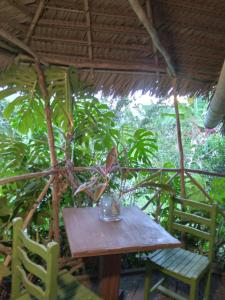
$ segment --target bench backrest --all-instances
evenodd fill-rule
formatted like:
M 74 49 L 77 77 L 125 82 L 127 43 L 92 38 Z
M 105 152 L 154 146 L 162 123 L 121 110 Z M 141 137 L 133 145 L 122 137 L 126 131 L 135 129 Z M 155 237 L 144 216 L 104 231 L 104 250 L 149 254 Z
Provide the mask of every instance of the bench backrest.
M 30 239 L 22 228 L 23 222 L 21 218 L 17 218 L 13 220 L 13 243 L 12 266 L 12 284 L 11 299 L 14 300 L 26 293 L 40 300 L 55 300 L 57 291 L 58 262 L 59 247 L 57 243 L 53 242 L 49 243 L 46 247 Z M 43 264 L 40 265 L 33 261 L 32 257 L 38 257 Z
M 217 205 L 212 203 L 212 205 L 181 198 L 182 197 L 174 197 L 170 199 L 169 216 L 169 230 L 172 234 L 174 231 L 178 231 L 182 233 L 189 234 L 196 236 L 201 239 L 205 239 L 209 242 L 209 246 L 208 257 L 211 262 L 214 257 L 214 251 L 216 231 L 216 223 Z

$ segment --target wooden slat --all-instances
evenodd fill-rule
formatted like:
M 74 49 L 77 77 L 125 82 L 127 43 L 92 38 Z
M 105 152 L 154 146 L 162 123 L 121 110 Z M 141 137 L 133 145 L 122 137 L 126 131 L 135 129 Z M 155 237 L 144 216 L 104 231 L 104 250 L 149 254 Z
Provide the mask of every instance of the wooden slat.
M 45 298 L 45 294 L 43 290 L 38 286 L 37 286 L 34 284 L 29 280 L 28 279 L 25 272 L 21 267 L 17 266 L 18 273 L 23 284 L 27 291 L 38 299 L 43 299 Z
M 173 272 L 178 273 L 179 273 L 185 268 L 190 265 L 190 264 L 192 260 L 196 254 L 189 251 L 185 251 L 189 253 L 187 253 L 186 257 L 185 255 L 185 258 L 183 258 L 182 264 L 179 264 L 171 266 L 170 270 Z M 186 250 L 182 250 L 184 251 Z
M 186 206 L 190 206 L 198 209 L 204 210 L 208 212 L 210 212 L 212 208 L 212 207 L 213 206 L 202 203 L 191 200 L 184 199 L 180 197 L 176 197 L 175 200 L 176 201 L 180 202 L 181 203 Z
M 199 261 L 203 258 L 203 259 L 207 260 L 207 258 L 198 254 L 195 254 L 193 258 L 192 258 L 190 263 L 186 265 L 187 266 L 183 268 L 180 272 L 180 274 L 186 277 L 192 278 L 190 276 L 190 271 L 193 267 L 193 266 L 197 265 Z M 200 272 L 200 269 L 199 270 Z
M 47 272 L 46 271 L 43 267 L 32 262 L 27 255 L 26 252 L 19 247 L 18 248 L 18 256 L 20 260 L 24 266 L 27 271 L 38 277 L 43 281 L 45 281 L 47 276 Z
M 207 257 L 202 256 L 201 257 L 198 261 L 198 262 L 194 264 L 187 274 L 187 277 L 194 278 L 192 277 L 196 278 L 198 277 L 199 273 L 202 269 L 202 272 L 209 264 L 209 263 L 206 258 Z
M 159 249 L 155 251 L 149 255 L 149 258 L 152 259 L 158 254 L 162 251 L 164 250 L 161 249 Z
M 181 300 L 187 300 L 187 298 L 185 298 L 178 294 L 174 292 L 173 291 L 166 288 L 160 285 L 161 286 L 158 286 L 157 290 L 166 295 L 172 298 L 172 299 Z
M 184 259 L 186 254 L 184 250 L 183 249 L 179 249 L 176 253 L 172 253 L 174 254 L 166 261 L 161 265 L 163 266 L 161 267 L 170 269 L 172 268 L 176 265 L 182 263 L 183 259 Z
M 160 253 L 160 255 L 154 258 L 153 261 L 157 264 L 161 266 L 173 256 L 174 256 L 175 253 L 179 251 L 179 249 L 169 249 L 167 250 L 168 249 L 164 250 Z
M 31 251 L 32 252 L 40 256 L 44 259 L 46 260 L 48 259 L 48 255 L 47 250 L 44 246 L 37 243 L 33 241 L 24 233 L 22 229 L 21 228 L 21 233 L 20 238 L 25 247 Z
M 162 284 L 165 280 L 165 278 L 161 278 L 150 290 L 151 293 L 158 288 L 158 286 Z
M 205 226 L 210 226 L 211 224 L 211 220 L 203 217 L 188 213 L 176 210 L 174 210 L 174 215 L 177 216 L 183 220 L 188 221 L 192 221 L 198 224 L 207 225 Z
M 210 238 L 210 234 L 200 230 L 193 228 L 189 226 L 182 225 L 177 223 L 172 223 L 172 228 L 181 232 L 188 233 L 192 234 L 201 238 L 203 238 L 209 240 Z

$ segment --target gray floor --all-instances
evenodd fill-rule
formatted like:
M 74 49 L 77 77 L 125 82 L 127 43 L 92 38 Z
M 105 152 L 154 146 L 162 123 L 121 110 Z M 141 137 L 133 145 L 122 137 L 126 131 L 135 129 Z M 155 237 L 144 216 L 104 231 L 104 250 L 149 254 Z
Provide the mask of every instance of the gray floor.
M 123 276 L 121 279 L 120 285 L 122 292 L 123 290 L 123 298 L 121 297 L 123 300 L 142 300 L 144 295 L 144 275 L 142 274 L 137 274 L 139 275 L 135 275 Z M 155 300 L 167 300 L 168 298 L 162 295 L 157 294 L 152 298 Z
M 123 292 L 123 297 L 120 297 L 124 300 L 142 300 L 144 293 L 144 274 L 138 274 L 136 275 L 122 276 L 121 278 L 120 287 Z M 225 300 L 225 278 L 213 275 L 212 287 L 211 300 Z M 170 287 L 174 290 L 178 288 L 183 297 L 188 297 L 188 293 L 189 291 L 188 286 L 177 282 L 171 279 L 169 282 Z M 152 299 L 157 300 L 167 300 L 171 298 L 169 298 L 161 294 L 155 294 Z M 203 299 L 204 282 L 201 282 L 199 288 L 199 299 Z M 159 278 L 155 278 L 156 280 Z

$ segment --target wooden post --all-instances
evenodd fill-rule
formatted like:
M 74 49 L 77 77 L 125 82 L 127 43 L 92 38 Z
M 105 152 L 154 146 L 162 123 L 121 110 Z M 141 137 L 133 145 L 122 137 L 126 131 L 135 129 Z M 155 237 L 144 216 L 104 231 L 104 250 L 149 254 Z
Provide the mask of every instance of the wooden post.
M 56 154 L 54 137 L 52 125 L 52 120 L 50 104 L 47 91 L 45 79 L 44 74 L 41 68 L 40 62 L 36 60 L 35 66 L 38 77 L 41 93 L 43 98 L 45 102 L 45 114 L 47 126 L 48 140 L 49 147 L 50 151 L 51 167 L 55 168 L 57 164 L 57 159 Z M 59 204 L 60 200 L 59 187 L 59 176 L 55 174 L 55 179 L 53 183 L 52 195 L 53 217 L 53 232 L 55 241 L 59 242 L 60 237 L 59 232 Z
M 174 104 L 176 116 L 176 120 L 177 136 L 178 145 L 180 161 L 180 165 L 181 189 L 181 196 L 184 197 L 185 197 L 185 182 L 184 163 L 184 155 L 183 150 L 182 139 L 180 123 L 179 111 L 177 97 L 177 81 L 175 78 L 173 81 L 174 103 Z

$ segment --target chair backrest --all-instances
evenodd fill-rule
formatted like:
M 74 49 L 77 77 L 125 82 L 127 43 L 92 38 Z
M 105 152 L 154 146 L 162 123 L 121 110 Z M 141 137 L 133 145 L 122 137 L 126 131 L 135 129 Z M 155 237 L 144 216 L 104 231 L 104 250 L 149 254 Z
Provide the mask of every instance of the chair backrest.
M 209 245 L 208 257 L 211 262 L 214 257 L 214 251 L 216 231 L 216 223 L 217 205 L 212 203 L 212 205 L 181 198 L 182 197 L 174 197 L 170 198 L 169 215 L 169 221 L 168 228 L 171 233 L 178 231 L 182 233 L 189 234 L 208 241 Z
M 13 220 L 13 243 L 12 266 L 12 282 L 11 299 L 14 300 L 26 293 L 36 299 L 45 300 L 56 300 L 57 290 L 58 262 L 59 247 L 57 243 L 53 242 L 49 243 L 46 247 L 30 239 L 22 228 L 23 222 L 21 218 L 17 218 Z M 44 263 L 40 265 L 32 260 L 32 256 L 36 258 L 38 257 Z M 35 279 L 34 283 L 31 279 Z

